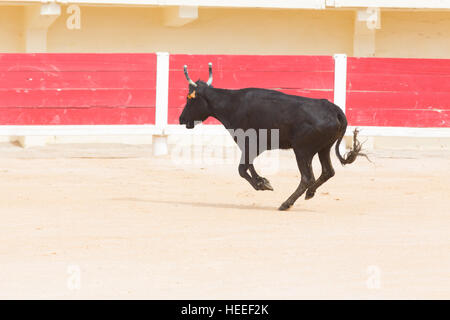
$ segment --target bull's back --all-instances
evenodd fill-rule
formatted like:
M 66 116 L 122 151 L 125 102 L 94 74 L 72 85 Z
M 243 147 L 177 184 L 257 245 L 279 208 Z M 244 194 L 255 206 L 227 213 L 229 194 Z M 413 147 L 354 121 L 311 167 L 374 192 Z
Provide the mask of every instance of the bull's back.
M 242 95 L 240 105 L 242 106 L 238 112 L 244 122 L 248 121 L 250 126 L 265 128 L 278 128 L 287 124 L 310 123 L 315 123 L 330 120 L 330 118 L 335 119 L 340 110 L 337 106 L 325 99 L 319 99 L 290 95 L 274 90 L 251 88 L 240 90 Z
M 279 147 L 283 149 L 292 148 L 292 141 L 303 137 L 305 138 L 320 135 L 324 133 L 332 135 L 340 131 L 341 124 L 340 117 L 345 119 L 345 115 L 339 107 L 325 99 L 317 99 L 285 94 L 274 90 L 256 89 L 243 89 L 243 94 L 241 106 L 237 116 L 240 123 L 238 127 L 245 130 L 252 129 L 277 129 L 279 136 Z

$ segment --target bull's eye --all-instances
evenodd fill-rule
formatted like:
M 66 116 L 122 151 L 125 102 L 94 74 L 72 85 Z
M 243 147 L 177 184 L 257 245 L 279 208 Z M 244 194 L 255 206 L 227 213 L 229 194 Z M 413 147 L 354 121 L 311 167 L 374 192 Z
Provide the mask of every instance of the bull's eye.
M 188 99 L 192 99 L 196 97 L 196 92 L 194 91 L 187 96 Z

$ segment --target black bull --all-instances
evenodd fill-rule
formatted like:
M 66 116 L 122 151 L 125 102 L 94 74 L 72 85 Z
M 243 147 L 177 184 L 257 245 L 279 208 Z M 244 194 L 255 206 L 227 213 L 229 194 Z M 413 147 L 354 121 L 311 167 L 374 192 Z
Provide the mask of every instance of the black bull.
M 219 121 L 229 130 L 242 152 L 241 160 L 239 166 L 239 174 L 251 184 L 255 190 L 273 190 L 268 180 L 258 175 L 253 165 L 254 159 L 265 150 L 276 149 L 293 149 L 301 175 L 300 184 L 294 192 L 278 209 L 283 210 L 290 208 L 299 197 L 306 191 L 306 200 L 313 197 L 318 187 L 335 175 L 330 158 L 330 149 L 337 140 L 335 150 L 338 158 L 342 164 L 350 164 L 360 155 L 361 145 L 356 139 L 357 131 L 354 132 L 353 148 L 344 158 L 339 151 L 339 147 L 347 128 L 346 116 L 339 107 L 325 99 L 316 99 L 290 95 L 276 91 L 256 88 L 249 88 L 237 90 L 230 90 L 211 87 L 212 77 L 212 69 L 210 63 L 209 68 L 210 77 L 207 83 L 201 81 L 193 82 L 189 77 L 185 66 L 185 75 L 189 83 L 189 92 L 186 105 L 179 119 L 180 124 L 184 124 L 190 129 L 194 127 L 196 123 L 206 120 L 210 116 L 215 118 Z M 323 170 L 320 176 L 316 181 L 312 168 L 312 159 L 317 153 Z M 235 132 L 248 132 L 248 130 L 267 133 L 267 135 L 256 134 L 256 140 L 239 138 Z M 277 130 L 278 141 L 271 141 L 273 130 Z M 267 139 L 267 143 L 259 143 L 262 136 Z M 257 147 L 251 148 L 252 142 Z

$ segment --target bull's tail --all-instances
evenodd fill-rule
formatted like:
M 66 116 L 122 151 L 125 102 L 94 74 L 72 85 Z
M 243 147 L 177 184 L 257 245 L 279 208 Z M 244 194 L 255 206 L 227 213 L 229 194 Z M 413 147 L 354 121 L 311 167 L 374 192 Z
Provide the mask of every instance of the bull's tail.
M 340 161 L 342 165 L 350 164 L 354 162 L 358 156 L 363 156 L 370 160 L 365 153 L 361 153 L 362 145 L 357 139 L 358 131 L 356 127 L 353 133 L 353 147 L 346 155 L 342 156 L 339 151 L 339 147 L 342 140 L 346 131 L 347 125 L 347 121 L 344 116 L 339 114 L 338 117 L 341 124 L 341 130 L 340 135 L 336 143 L 335 149 L 336 155 Z

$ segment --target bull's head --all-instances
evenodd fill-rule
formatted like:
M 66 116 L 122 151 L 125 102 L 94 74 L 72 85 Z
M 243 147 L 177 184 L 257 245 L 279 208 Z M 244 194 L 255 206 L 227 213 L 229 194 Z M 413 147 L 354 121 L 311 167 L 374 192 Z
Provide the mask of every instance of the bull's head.
M 192 81 L 188 75 L 187 66 L 184 66 L 184 70 L 185 76 L 189 84 L 187 99 L 187 101 L 182 113 L 180 116 L 179 121 L 181 125 L 186 125 L 186 128 L 190 129 L 194 128 L 197 123 L 202 122 L 212 115 L 207 101 L 204 96 L 204 90 L 210 86 L 212 82 L 213 78 L 212 73 L 212 63 L 209 63 L 209 78 L 206 83 L 200 80 L 196 82 Z

